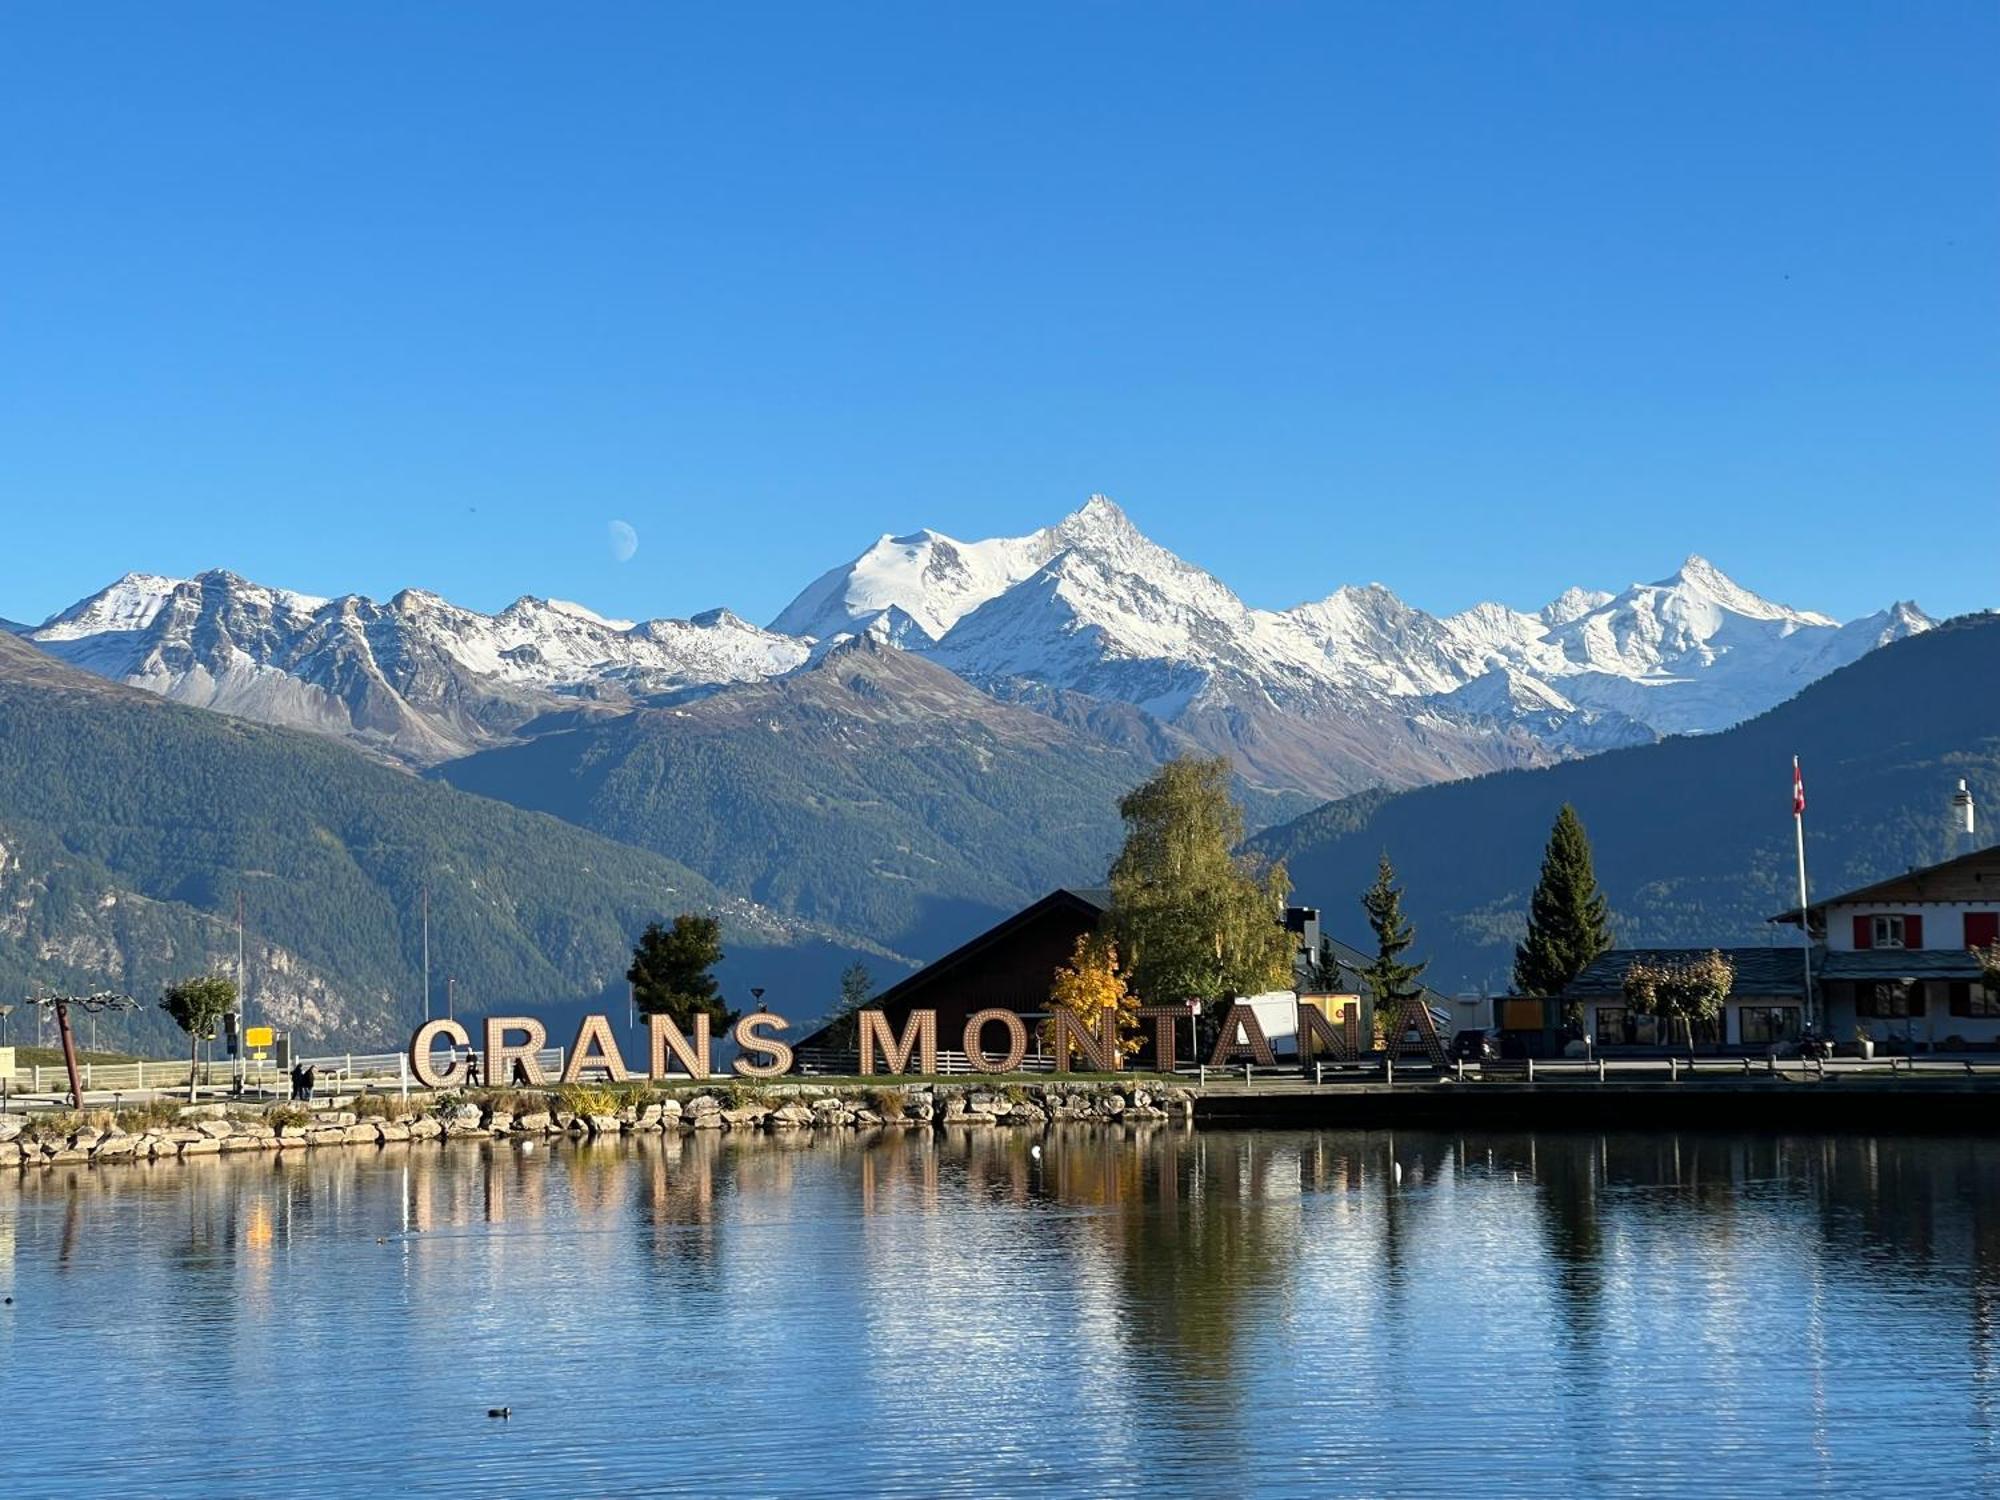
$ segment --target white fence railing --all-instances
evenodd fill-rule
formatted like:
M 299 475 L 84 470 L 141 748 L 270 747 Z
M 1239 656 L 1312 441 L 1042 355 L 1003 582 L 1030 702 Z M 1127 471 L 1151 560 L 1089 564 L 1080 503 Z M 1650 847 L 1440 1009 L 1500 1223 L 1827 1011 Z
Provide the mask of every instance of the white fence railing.
M 406 1053 L 346 1053 L 294 1059 L 297 1064 L 314 1069 L 316 1091 L 345 1090 L 372 1085 L 402 1086 L 408 1079 Z M 161 1060 L 120 1063 L 80 1063 L 78 1070 L 85 1093 L 141 1093 L 188 1088 L 190 1062 Z M 289 1091 L 289 1071 L 268 1059 L 261 1062 L 232 1059 L 194 1065 L 194 1078 L 199 1087 L 228 1089 L 239 1079 L 252 1091 Z M 32 1094 L 66 1093 L 70 1084 L 64 1064 L 17 1067 L 11 1078 L 11 1092 Z M 538 1052 L 536 1060 L 545 1078 L 559 1077 L 566 1058 L 565 1048 L 555 1047 Z M 508 1079 L 481 1081 L 503 1087 Z
M 829 1076 L 857 1076 L 860 1063 L 858 1050 L 814 1049 L 798 1049 L 795 1053 L 795 1072 L 806 1075 Z M 969 1075 L 975 1073 L 965 1053 L 940 1049 L 936 1055 L 937 1073 L 944 1076 Z M 1015 1071 L 1026 1073 L 1054 1072 L 1054 1062 L 1050 1057 L 1025 1057 Z M 914 1052 L 910 1061 L 913 1069 L 916 1065 Z M 878 1069 L 887 1066 L 878 1058 Z

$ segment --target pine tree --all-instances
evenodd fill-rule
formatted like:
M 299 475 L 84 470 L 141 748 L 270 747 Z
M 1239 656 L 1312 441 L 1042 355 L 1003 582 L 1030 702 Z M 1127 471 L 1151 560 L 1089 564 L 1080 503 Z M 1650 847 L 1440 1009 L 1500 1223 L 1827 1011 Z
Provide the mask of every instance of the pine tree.
M 828 1041 L 835 1049 L 848 1050 L 858 1047 L 858 1012 L 866 1007 L 873 994 L 874 984 L 871 973 L 865 964 L 857 960 L 841 973 L 839 983 L 839 998 L 828 1031 Z
M 1191 998 L 1214 1000 L 1290 986 L 1294 943 L 1281 921 L 1289 884 L 1281 864 L 1264 870 L 1232 852 L 1244 834 L 1243 813 L 1230 795 L 1228 760 L 1181 758 L 1170 762 L 1119 802 L 1128 835 L 1111 871 L 1112 906 L 1108 929 L 1128 959 L 1131 987 L 1150 1003 L 1174 1003 Z
M 1551 831 L 1531 903 L 1526 938 L 1516 948 L 1513 975 L 1515 992 L 1523 995 L 1548 996 L 1560 994 L 1586 966 L 1610 946 L 1606 901 L 1596 881 L 1589 839 L 1572 806 L 1566 803 L 1560 810 Z
M 1428 961 L 1405 962 L 1402 957 L 1414 944 L 1414 928 L 1402 914 L 1402 889 L 1396 885 L 1393 867 L 1385 850 L 1381 857 L 1376 879 L 1361 900 L 1368 920 L 1377 940 L 1377 956 L 1360 971 L 1370 991 L 1376 1016 L 1385 1020 L 1399 1015 L 1403 1002 L 1421 997 L 1423 987 L 1417 982 Z
M 632 982 L 635 1007 L 644 1015 L 668 1015 L 685 1033 L 697 1013 L 710 1015 L 712 1031 L 726 1030 L 739 1016 L 724 1004 L 711 969 L 723 959 L 718 919 L 688 912 L 676 916 L 670 928 L 649 922 L 634 950 L 627 977 Z

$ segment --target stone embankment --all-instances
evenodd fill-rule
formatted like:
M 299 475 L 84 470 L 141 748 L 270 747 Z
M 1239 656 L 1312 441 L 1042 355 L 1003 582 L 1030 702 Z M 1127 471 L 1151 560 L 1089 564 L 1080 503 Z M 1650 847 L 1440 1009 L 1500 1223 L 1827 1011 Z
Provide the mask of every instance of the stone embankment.
M 583 1137 L 708 1130 L 733 1131 L 847 1130 L 856 1128 L 1037 1127 L 1053 1121 L 1140 1122 L 1191 1118 L 1195 1094 L 1184 1087 L 1080 1085 L 795 1087 L 772 1093 L 727 1090 L 632 1096 L 591 1088 L 542 1094 L 399 1099 L 373 1095 L 345 1107 L 198 1105 L 181 1108 L 167 1121 L 155 1105 L 144 1122 L 101 1111 L 83 1117 L 0 1115 L 0 1168 L 177 1158 L 247 1151 L 382 1145 L 461 1139 Z

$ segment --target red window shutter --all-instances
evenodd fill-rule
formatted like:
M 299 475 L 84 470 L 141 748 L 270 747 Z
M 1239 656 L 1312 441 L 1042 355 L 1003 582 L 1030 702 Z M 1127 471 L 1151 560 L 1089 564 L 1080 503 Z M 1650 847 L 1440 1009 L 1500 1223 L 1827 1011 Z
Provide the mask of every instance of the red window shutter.
M 1853 919 L 1853 944 L 1856 949 L 1868 949 L 1872 947 L 1872 917 L 1857 914 Z
M 1984 947 L 2000 941 L 2000 913 L 1987 912 L 1983 913 L 1970 912 L 1963 915 L 1965 947 Z
M 1909 949 L 1919 949 L 1923 947 L 1923 936 L 1922 917 L 1917 914 L 1906 914 L 1904 918 L 1904 948 Z

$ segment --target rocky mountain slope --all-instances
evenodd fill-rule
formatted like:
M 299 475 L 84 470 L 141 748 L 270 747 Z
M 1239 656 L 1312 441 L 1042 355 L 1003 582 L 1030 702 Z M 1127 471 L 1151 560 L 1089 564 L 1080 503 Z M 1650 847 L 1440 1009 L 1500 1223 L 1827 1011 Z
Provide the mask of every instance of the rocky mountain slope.
M 46 986 L 124 988 L 147 1005 L 126 1040 L 165 1042 L 168 1024 L 152 1005 L 167 980 L 234 960 L 236 897 L 248 908 L 250 984 L 257 1013 L 313 1043 L 379 1050 L 398 1046 L 421 1009 L 419 890 L 429 885 L 435 1003 L 441 1011 L 450 974 L 463 1009 L 551 1010 L 599 1000 L 622 1008 L 628 946 L 646 921 L 684 909 L 716 910 L 725 920 L 724 992 L 740 1002 L 754 983 L 796 1021 L 830 1008 L 839 969 L 859 956 L 886 978 L 904 965 L 882 949 L 724 893 L 685 866 L 550 818 L 414 778 L 319 738 L 177 706 L 76 670 L 11 637 L 0 636 L 0 991 L 17 998 Z
M 219 570 L 185 581 L 132 573 L 26 634 L 35 644 L 75 665 L 191 705 L 340 736 L 414 764 L 430 764 L 518 734 L 543 716 L 574 711 L 611 711 L 687 687 L 757 679 L 796 667 L 806 659 L 808 644 L 759 630 L 721 609 L 688 620 L 612 621 L 565 601 L 523 598 L 493 616 L 455 606 L 433 594 L 408 589 L 382 604 L 356 595 L 330 600 L 264 587 Z
M 1968 779 L 1990 825 L 2000 801 L 2000 614 L 1958 619 L 1868 654 L 1824 677 L 1781 706 L 1721 733 L 1624 749 L 1557 766 L 1336 801 L 1251 840 L 1255 848 L 1288 862 L 1301 901 L 1322 906 L 1329 930 L 1360 942 L 1367 934 L 1358 901 L 1385 847 L 1395 861 L 1433 980 L 1445 988 L 1505 985 L 1550 824 L 1563 801 L 1574 803 L 1589 831 L 1620 944 L 1796 942 L 1795 929 L 1772 929 L 1764 918 L 1797 902 L 1790 792 L 1791 756 L 1801 755 L 1808 792 L 1808 860 L 1815 893 L 1843 890 L 1955 853 L 1947 820 L 1947 802 L 1960 777 Z
M 617 622 L 565 602 L 526 598 L 489 617 L 413 589 L 388 600 L 310 598 L 215 572 L 184 581 L 133 574 L 25 634 L 76 665 L 187 703 L 338 736 L 420 767 L 619 713 L 755 684 L 799 669 L 830 641 L 858 634 L 923 655 L 994 698 L 1059 714 L 1084 733 L 1096 719 L 1084 700 L 1138 712 L 1181 742 L 1232 755 L 1247 785 L 1266 795 L 1338 795 L 1377 785 L 1408 786 L 1576 757 L 1673 733 L 1716 731 L 1776 704 L 1836 667 L 1931 623 L 1907 603 L 1847 624 L 1757 598 L 1698 557 L 1664 580 L 1611 593 L 1574 587 L 1536 613 L 1486 603 L 1440 618 L 1409 607 L 1382 586 L 1348 587 L 1286 611 L 1251 608 L 1219 580 L 1147 539 L 1115 504 L 1098 495 L 1069 517 L 1022 537 L 962 542 L 931 530 L 883 539 L 808 585 L 765 631 L 719 609 L 685 621 Z
M 1090 731 L 1047 713 L 995 700 L 924 658 L 863 635 L 845 640 L 798 673 L 600 722 L 447 763 L 433 774 L 460 788 L 553 814 L 687 863 L 724 888 L 774 908 L 863 933 L 902 951 L 934 955 L 1057 884 L 1100 882 L 1121 837 L 1116 801 L 1162 757 L 1189 747 L 1133 710 L 1093 705 Z

